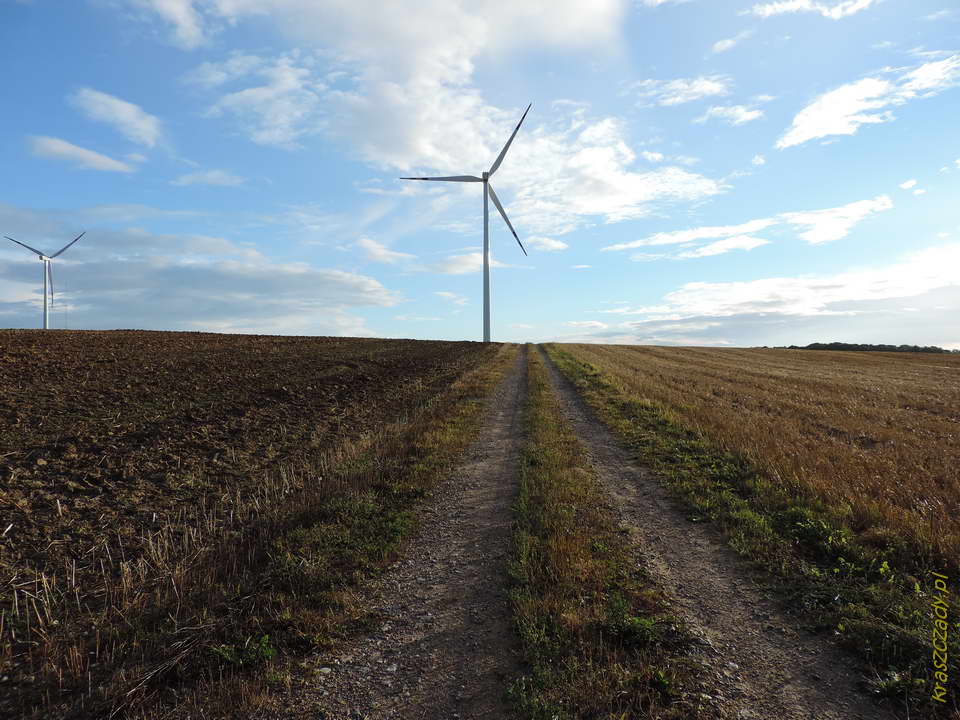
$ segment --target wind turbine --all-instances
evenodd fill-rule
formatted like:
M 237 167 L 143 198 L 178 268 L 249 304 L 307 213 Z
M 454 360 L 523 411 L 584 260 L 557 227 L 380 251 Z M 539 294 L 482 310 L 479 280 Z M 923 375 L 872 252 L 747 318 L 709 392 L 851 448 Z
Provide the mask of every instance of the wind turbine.
M 43 314 L 43 329 L 49 329 L 48 310 L 48 283 L 49 285 L 49 296 L 52 303 L 53 291 L 52 264 L 52 259 L 60 255 L 81 238 L 85 234 L 85 230 L 73 240 L 66 245 L 57 252 L 49 256 L 42 252 L 10 237 L 4 236 L 7 239 L 37 254 L 44 265 L 43 277 L 44 283 Z
M 501 164 L 524 119 L 532 106 L 532 102 L 525 111 L 513 132 L 488 172 L 482 172 L 482 178 L 470 175 L 437 177 L 405 177 L 399 179 L 431 181 L 472 182 L 482 182 L 484 186 L 483 221 L 484 234 L 483 253 L 483 342 L 490 342 L 490 293 L 489 270 L 489 228 L 488 195 L 497 208 L 525 255 L 527 254 L 503 207 L 489 182 L 489 178 L 494 174 Z

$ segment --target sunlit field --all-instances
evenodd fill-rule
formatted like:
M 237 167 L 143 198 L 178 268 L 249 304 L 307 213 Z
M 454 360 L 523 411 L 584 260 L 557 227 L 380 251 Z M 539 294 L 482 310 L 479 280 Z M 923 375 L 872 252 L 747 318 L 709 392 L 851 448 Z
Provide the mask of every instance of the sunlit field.
M 841 509 L 852 529 L 867 539 L 893 534 L 933 549 L 945 564 L 956 564 L 960 538 L 960 357 L 951 355 L 750 349 L 744 350 L 585 345 L 563 345 L 564 349 L 601 370 L 631 394 L 664 405 L 682 424 L 698 430 L 727 449 L 741 453 L 769 475 L 799 493 L 820 498 Z

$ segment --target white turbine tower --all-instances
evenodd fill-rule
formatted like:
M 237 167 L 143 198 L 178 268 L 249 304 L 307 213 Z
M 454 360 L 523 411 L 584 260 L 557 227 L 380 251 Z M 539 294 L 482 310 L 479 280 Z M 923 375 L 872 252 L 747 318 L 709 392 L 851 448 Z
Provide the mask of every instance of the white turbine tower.
M 53 293 L 52 259 L 60 255 L 81 238 L 85 234 L 85 230 L 73 240 L 62 248 L 57 252 L 49 256 L 44 253 L 10 237 L 4 236 L 7 239 L 37 254 L 44 265 L 43 277 L 44 285 L 43 312 L 43 329 L 49 329 L 48 302 L 48 284 L 49 286 L 49 297 L 52 303 Z
M 480 182 L 484 184 L 483 224 L 484 232 L 483 255 L 483 342 L 490 342 L 490 293 L 489 270 L 489 228 L 488 195 L 497 208 L 525 255 L 527 254 L 505 212 L 503 207 L 489 182 L 489 178 L 494 174 L 501 164 L 510 146 L 529 110 L 532 102 L 525 111 L 513 132 L 488 172 L 482 172 L 482 178 L 470 175 L 460 176 L 432 177 L 405 177 L 399 179 L 431 181 Z

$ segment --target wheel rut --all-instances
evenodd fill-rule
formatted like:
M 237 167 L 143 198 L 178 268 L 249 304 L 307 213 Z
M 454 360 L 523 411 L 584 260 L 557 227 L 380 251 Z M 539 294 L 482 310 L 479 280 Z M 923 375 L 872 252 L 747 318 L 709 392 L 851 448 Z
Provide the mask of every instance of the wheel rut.
M 624 525 L 642 550 L 639 560 L 675 604 L 676 616 L 683 618 L 700 641 L 697 655 L 712 677 L 705 678 L 703 701 L 713 707 L 718 718 L 764 720 L 895 720 L 898 716 L 873 701 L 858 688 L 863 675 L 837 647 L 801 629 L 761 590 L 762 576 L 729 548 L 715 529 L 693 523 L 652 473 L 638 465 L 635 459 L 595 417 L 571 385 L 538 346 L 564 414 L 571 423 Z
M 373 632 L 310 661 L 311 669 L 291 686 L 281 718 L 305 717 L 338 720 L 512 718 L 506 699 L 506 689 L 519 672 L 519 648 L 512 625 L 506 585 L 506 563 L 511 548 L 512 504 L 517 494 L 519 460 L 523 442 L 522 420 L 526 394 L 526 350 L 521 347 L 515 364 L 489 398 L 480 430 L 460 465 L 437 487 L 430 502 L 421 510 L 419 533 L 408 543 L 401 559 L 357 591 L 379 624 Z

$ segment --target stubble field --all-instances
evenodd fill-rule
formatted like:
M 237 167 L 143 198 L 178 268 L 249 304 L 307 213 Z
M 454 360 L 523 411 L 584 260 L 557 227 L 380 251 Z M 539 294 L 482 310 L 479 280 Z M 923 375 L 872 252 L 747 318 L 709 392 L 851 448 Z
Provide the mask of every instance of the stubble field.
M 837 509 L 854 531 L 880 544 L 890 540 L 905 540 L 913 552 L 934 553 L 925 560 L 954 571 L 960 554 L 960 360 L 959 356 L 904 353 L 710 349 L 625 346 L 573 345 L 563 347 L 575 357 L 596 367 L 621 386 L 629 396 L 649 399 L 667 409 L 682 425 L 704 434 L 723 448 L 743 455 L 784 489 Z

